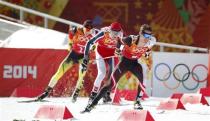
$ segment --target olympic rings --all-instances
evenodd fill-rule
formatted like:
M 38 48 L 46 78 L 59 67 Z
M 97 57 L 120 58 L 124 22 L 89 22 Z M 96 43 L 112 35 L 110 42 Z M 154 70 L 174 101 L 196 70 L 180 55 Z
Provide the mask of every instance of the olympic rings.
M 187 78 L 184 78 L 180 79 L 176 77 L 175 73 L 173 73 L 174 78 L 178 81 L 182 82 L 186 81 L 189 77 L 190 75 L 190 71 L 189 67 L 185 64 L 181 64 L 183 63 L 179 64 L 178 64 L 174 67 L 173 72 L 175 72 L 175 71 L 179 66 L 183 66 L 187 69 L 187 73 L 184 75 L 188 74 L 186 77 Z M 186 76 L 182 76 L 184 77 Z
M 180 86 L 181 82 L 179 80 L 178 82 L 174 87 L 170 87 L 166 82 L 168 81 L 163 81 L 164 86 L 168 88 L 169 89 L 174 90 L 178 88 Z M 175 73 L 174 71 L 173 73 Z M 166 75 L 167 75 L 167 74 L 166 73 Z
M 207 72 L 208 70 L 208 68 L 206 66 L 202 64 L 197 64 L 199 65 L 195 65 L 192 69 L 192 73 L 194 73 L 196 67 L 200 66 L 204 68 L 204 70 L 205 68 Z M 205 76 L 207 77 L 202 80 L 196 79 L 195 78 L 192 74 L 192 78 L 196 81 L 199 82 L 203 82 L 207 80 L 208 76 Z
M 182 82 L 183 87 L 188 90 L 194 90 L 198 88 L 199 87 L 199 83 L 207 81 L 207 74 L 206 77 L 201 79 L 195 71 L 198 67 L 201 67 L 205 69 L 206 74 L 208 73 L 208 69 L 205 65 L 201 64 L 194 65 L 191 71 L 190 70 L 189 66 L 185 64 L 181 63 L 178 64 L 174 66 L 173 71 L 172 70 L 168 64 L 164 63 L 160 63 L 156 65 L 154 69 L 154 77 L 158 80 L 162 82 L 165 87 L 172 90 L 177 89 L 180 85 Z M 166 82 L 169 80 L 174 81 L 170 79 L 171 75 L 173 75 L 174 79 L 178 81 L 178 82 L 174 87 L 170 87 Z M 197 82 L 195 86 L 191 87 L 189 87 L 186 83 L 187 79 L 188 81 L 191 75 L 193 77 L 191 77 L 193 81 Z M 161 69 L 163 68 L 163 67 L 168 69 L 163 70 L 167 72 L 163 75 L 159 75 L 158 72 L 164 73 L 163 72 Z M 187 71 L 184 73 L 183 75 L 183 71 Z M 181 71 L 182 73 L 180 73 Z
M 166 81 L 170 78 L 171 74 L 171 70 L 168 64 L 164 63 L 160 63 L 156 65 L 154 72 L 155 77 L 159 80 L 162 81 Z M 168 74 L 170 74 L 168 76 L 162 79 L 157 76 L 157 68 L 161 65 L 162 65 L 166 66 L 169 70 Z
M 188 90 L 194 90 L 199 87 L 199 83 L 200 82 L 196 81 L 198 83 L 194 86 L 196 87 L 190 87 L 192 88 L 188 87 L 187 86 L 184 82 L 183 80 L 182 83 L 183 87 L 187 89 Z M 198 81 L 199 79 L 199 78 L 197 74 L 193 73 L 191 73 L 193 77 L 194 74 Z M 186 72 L 184 76 L 183 77 L 184 79 L 187 74 Z

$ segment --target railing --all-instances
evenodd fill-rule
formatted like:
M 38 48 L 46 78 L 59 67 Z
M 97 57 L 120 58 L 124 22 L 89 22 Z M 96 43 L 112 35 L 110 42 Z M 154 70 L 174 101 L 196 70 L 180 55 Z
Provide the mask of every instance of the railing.
M 11 3 L 0 0 L 0 4 L 13 8 L 17 9 L 21 12 L 19 12 L 20 18 L 19 17 L 20 22 L 23 22 L 24 20 L 24 13 L 26 12 L 34 14 L 40 16 L 44 18 L 44 27 L 47 28 L 48 28 L 48 21 L 49 19 L 52 20 L 63 23 L 69 25 L 77 26 L 81 27 L 83 25 L 70 21 L 60 18 L 53 16 L 43 13 L 33 10 L 20 6 L 13 4 L 11 4 Z M 171 44 L 167 43 L 157 42 L 156 46 L 157 45 L 160 46 L 160 51 L 163 52 L 164 52 L 164 47 L 167 47 L 176 48 L 189 50 L 190 54 L 191 53 L 194 51 L 208 52 L 208 49 L 207 48 L 203 48 L 188 46 L 179 45 L 175 44 Z
M 208 49 L 207 48 L 203 48 L 190 46 L 179 45 L 175 44 L 171 44 L 167 43 L 157 42 L 156 45 L 160 46 L 160 52 L 164 52 L 164 47 L 178 48 L 181 49 L 189 50 L 190 53 L 193 53 L 195 51 L 205 52 L 208 53 Z
M 19 10 L 19 14 L 20 18 L 19 17 L 20 22 L 23 22 L 24 20 L 24 13 L 26 12 L 40 16 L 44 18 L 44 27 L 47 28 L 48 28 L 48 21 L 49 19 L 52 20 L 63 23 L 69 25 L 77 26 L 81 26 L 83 25 L 73 22 L 60 18 L 53 16 L 43 13 L 30 9 L 17 5 L 7 2 L 0 0 L 0 4 L 13 8 L 14 8 Z

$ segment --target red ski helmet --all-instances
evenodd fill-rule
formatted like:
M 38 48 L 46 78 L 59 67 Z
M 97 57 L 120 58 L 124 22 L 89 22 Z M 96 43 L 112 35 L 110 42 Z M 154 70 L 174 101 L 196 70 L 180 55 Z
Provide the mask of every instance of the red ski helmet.
M 121 24 L 117 22 L 113 22 L 110 26 L 111 26 L 111 30 L 116 31 L 121 31 L 122 29 Z

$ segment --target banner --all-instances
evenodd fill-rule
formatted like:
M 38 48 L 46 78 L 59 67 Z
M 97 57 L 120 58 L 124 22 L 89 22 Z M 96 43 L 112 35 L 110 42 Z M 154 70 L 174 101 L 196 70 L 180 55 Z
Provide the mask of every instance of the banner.
M 48 84 L 50 79 L 57 70 L 58 66 L 68 53 L 69 52 L 65 50 L 53 49 L 28 49 L 6 48 L 0 48 L 0 97 L 19 96 L 24 96 L 28 91 L 32 91 L 33 96 L 42 93 Z M 202 87 L 206 87 L 207 83 L 208 69 L 208 62 L 209 54 L 199 54 L 179 53 L 175 53 L 153 52 L 152 57 L 153 63 L 149 61 L 149 64 L 153 65 L 152 71 L 148 70 L 147 66 L 142 63 L 146 62 L 141 62 L 144 69 L 144 83 L 146 87 L 146 91 L 149 95 L 154 96 L 165 97 L 170 95 L 176 92 L 186 93 L 190 92 L 197 92 L 198 89 Z M 78 64 L 76 64 L 70 69 L 69 69 L 58 82 L 54 89 L 54 94 L 51 96 L 70 96 L 72 93 L 77 80 L 78 74 Z M 81 91 L 82 96 L 87 96 L 91 90 L 94 81 L 97 75 L 96 63 L 90 63 L 89 67 L 88 72 L 85 78 L 84 88 L 82 92 Z M 138 80 L 130 73 L 128 73 L 123 76 L 119 82 L 118 87 L 120 89 L 136 89 L 138 84 Z M 90 55 L 94 56 L 94 53 L 90 54 Z M 31 94 L 26 96 L 32 96 Z
M 15 89 L 26 89 L 22 91 L 27 91 L 27 89 L 33 90 L 38 90 L 40 91 L 36 93 L 41 93 L 46 87 L 52 75 L 54 74 L 58 67 L 61 62 L 67 54 L 68 53 L 66 50 L 44 49 L 26 49 L 6 48 L 0 48 L 0 97 L 7 97 L 11 95 Z
M 188 93 L 197 92 L 198 89 L 202 87 L 206 87 L 207 83 L 208 69 L 208 54 L 201 54 L 181 53 L 173 53 L 159 52 L 155 52 L 153 55 L 153 79 L 152 83 L 153 87 L 152 88 L 152 96 L 164 97 L 171 96 L 171 94 L 176 93 Z

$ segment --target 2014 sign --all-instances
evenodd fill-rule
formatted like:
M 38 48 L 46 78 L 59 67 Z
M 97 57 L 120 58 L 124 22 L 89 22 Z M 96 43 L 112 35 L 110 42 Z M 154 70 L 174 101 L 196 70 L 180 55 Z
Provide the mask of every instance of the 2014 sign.
M 22 78 L 25 79 L 29 77 L 30 76 L 32 76 L 33 79 L 36 79 L 37 77 L 37 66 L 20 65 L 19 65 L 4 65 L 3 68 L 3 78 L 10 79 L 15 78 L 13 79 L 18 79 Z

